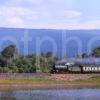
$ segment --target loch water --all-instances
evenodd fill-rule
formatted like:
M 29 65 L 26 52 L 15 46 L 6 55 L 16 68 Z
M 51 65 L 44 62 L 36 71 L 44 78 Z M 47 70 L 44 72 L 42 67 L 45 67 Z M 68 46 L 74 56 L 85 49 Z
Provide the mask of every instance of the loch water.
M 10 91 L 1 91 L 0 94 L 0 100 L 100 100 L 100 89 L 77 89 L 79 90 L 75 89 L 77 90 L 73 89 L 75 90 L 71 89 L 73 90 L 27 90 L 23 91 L 25 90 Z

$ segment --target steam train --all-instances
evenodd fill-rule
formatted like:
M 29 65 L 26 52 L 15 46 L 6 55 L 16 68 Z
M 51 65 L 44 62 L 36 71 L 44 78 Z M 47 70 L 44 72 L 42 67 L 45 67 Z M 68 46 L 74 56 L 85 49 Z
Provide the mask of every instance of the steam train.
M 64 61 L 63 60 L 61 61 L 57 61 L 59 62 L 55 63 L 51 71 L 51 73 L 100 73 L 100 58 L 86 58 L 82 59 L 68 59 Z

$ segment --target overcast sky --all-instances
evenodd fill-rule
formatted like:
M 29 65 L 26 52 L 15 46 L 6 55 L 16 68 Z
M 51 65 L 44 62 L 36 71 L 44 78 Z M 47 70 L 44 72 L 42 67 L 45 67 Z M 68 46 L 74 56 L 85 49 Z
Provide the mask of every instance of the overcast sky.
M 0 27 L 4 27 L 21 28 L 36 28 L 51 29 L 100 29 L 100 0 L 0 0 Z

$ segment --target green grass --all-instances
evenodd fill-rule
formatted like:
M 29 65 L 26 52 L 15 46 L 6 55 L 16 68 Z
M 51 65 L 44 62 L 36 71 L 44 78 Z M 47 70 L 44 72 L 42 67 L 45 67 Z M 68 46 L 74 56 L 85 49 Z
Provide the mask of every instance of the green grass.
M 95 82 L 99 83 L 100 81 L 100 76 L 96 76 L 91 78 L 85 79 L 79 79 L 71 81 L 69 80 L 56 80 L 51 78 L 51 76 L 35 76 L 31 77 L 11 77 L 7 79 L 0 79 L 0 83 L 22 83 L 26 82 L 24 83 L 38 82 L 54 82 L 52 83 L 59 82 L 57 83 L 61 82 L 61 83 L 65 82 L 63 83 L 68 82 L 72 82 L 70 83 L 79 82 L 93 82 L 97 83 Z
M 23 78 L 25 77 L 20 78 L 18 77 L 14 78 L 13 76 L 13 78 L 5 79 L 0 79 L 0 83 L 10 83 L 23 82 L 23 83 L 26 82 L 43 82 L 50 81 L 52 80 L 47 77 L 42 77 L 44 76 L 40 77 L 35 77 L 25 78 L 27 77 Z
M 75 80 L 75 82 L 100 82 L 100 76 L 96 76 L 98 77 L 87 78 L 89 79 L 83 79 Z

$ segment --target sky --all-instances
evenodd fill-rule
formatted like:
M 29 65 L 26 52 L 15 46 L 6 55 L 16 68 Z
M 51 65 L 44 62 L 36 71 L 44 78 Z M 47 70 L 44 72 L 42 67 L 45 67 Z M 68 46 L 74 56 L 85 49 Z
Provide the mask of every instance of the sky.
M 24 28 L 41 29 L 78 29 L 100 29 L 100 0 L 0 0 L 0 27 L 20 28 Z

